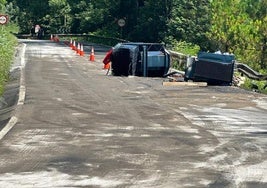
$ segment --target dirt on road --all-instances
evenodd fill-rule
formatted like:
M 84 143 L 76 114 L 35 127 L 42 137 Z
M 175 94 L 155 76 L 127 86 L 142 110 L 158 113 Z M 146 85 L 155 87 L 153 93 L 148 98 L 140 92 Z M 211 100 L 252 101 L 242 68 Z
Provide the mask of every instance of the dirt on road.
M 261 94 L 245 91 L 235 87 L 227 86 L 210 86 L 206 87 L 190 86 L 162 86 L 163 78 L 125 77 L 116 77 L 106 74 L 101 62 L 104 57 L 106 49 L 99 46 L 95 49 L 96 62 L 89 62 L 88 56 L 80 57 L 67 46 L 63 44 L 44 41 L 22 40 L 26 44 L 25 55 L 24 83 L 26 90 L 24 102 L 11 114 L 16 118 L 16 123 L 0 141 L 0 187 L 157 187 L 267 187 L 267 135 L 267 97 Z

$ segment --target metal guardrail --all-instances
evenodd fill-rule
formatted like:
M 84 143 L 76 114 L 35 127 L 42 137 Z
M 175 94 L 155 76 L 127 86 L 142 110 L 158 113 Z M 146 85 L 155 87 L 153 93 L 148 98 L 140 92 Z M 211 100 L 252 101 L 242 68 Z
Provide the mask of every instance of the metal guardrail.
M 236 68 L 237 71 L 243 74 L 249 78 L 253 80 L 259 80 L 257 81 L 263 80 L 267 80 L 267 75 L 263 75 L 257 72 L 248 66 L 248 65 L 241 63 L 236 62 L 235 64 Z
M 186 64 L 188 55 L 187 55 L 177 52 L 170 50 L 167 51 L 169 52 L 171 59 L 171 67 L 179 69 L 183 69 L 183 71 L 186 67 L 185 68 Z
M 113 46 L 118 43 L 121 42 L 129 42 L 129 41 L 122 39 L 118 38 L 110 37 L 99 36 L 91 34 L 60 34 L 54 33 L 56 34 L 46 34 L 42 36 L 42 39 L 50 39 L 51 37 L 52 36 L 50 35 L 57 36 L 60 38 L 71 38 L 76 39 L 93 42 L 94 43 L 98 43 L 100 44 Z M 32 36 L 29 34 L 17 34 L 16 37 L 19 38 L 27 39 L 28 38 L 34 39 L 38 38 L 36 36 Z

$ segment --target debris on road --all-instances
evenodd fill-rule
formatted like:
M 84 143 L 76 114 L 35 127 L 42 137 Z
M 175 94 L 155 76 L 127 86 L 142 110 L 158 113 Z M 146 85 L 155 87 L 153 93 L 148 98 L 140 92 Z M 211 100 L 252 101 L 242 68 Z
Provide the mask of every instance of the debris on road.
M 163 82 L 163 86 L 196 86 L 203 87 L 207 87 L 208 83 L 207 85 L 207 82 Z

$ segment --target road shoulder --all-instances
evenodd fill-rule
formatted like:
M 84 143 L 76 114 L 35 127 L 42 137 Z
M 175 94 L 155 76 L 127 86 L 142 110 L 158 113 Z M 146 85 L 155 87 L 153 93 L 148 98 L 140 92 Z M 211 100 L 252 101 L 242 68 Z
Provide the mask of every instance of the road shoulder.
M 11 67 L 9 75 L 9 79 L 5 86 L 5 89 L 3 94 L 0 99 L 0 141 L 16 123 L 17 119 L 14 115 L 18 105 L 22 105 L 24 103 L 25 95 L 24 73 L 25 62 L 24 57 L 25 53 L 26 45 L 22 43 L 19 43 L 16 49 L 15 55 L 14 57 L 14 61 Z

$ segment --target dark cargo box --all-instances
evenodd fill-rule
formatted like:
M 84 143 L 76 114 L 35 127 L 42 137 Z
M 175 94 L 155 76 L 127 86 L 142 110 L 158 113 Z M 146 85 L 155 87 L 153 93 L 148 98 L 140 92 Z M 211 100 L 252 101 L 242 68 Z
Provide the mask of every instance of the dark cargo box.
M 232 82 L 234 67 L 234 56 L 232 55 L 217 54 L 211 53 L 200 52 L 197 57 L 198 58 L 193 59 L 191 65 L 186 68 L 185 75 L 185 80 L 202 81 L 208 82 L 208 84 L 218 85 L 221 84 L 225 84 L 230 85 Z

